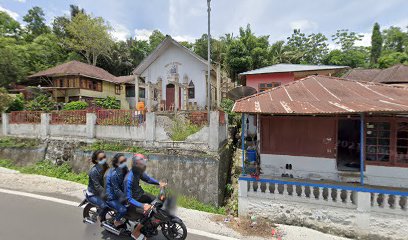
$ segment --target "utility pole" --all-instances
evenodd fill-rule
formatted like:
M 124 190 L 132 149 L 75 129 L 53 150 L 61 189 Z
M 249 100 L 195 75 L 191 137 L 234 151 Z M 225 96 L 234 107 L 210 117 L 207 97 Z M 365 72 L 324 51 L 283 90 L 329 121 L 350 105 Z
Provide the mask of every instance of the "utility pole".
M 207 115 L 208 120 L 208 124 L 210 123 L 210 119 L 211 101 L 211 78 L 210 74 L 211 68 L 211 63 L 210 54 L 211 48 L 210 44 L 211 44 L 210 25 L 210 19 L 211 5 L 210 7 L 211 0 L 207 0 L 207 4 L 208 8 L 207 7 L 208 17 L 208 32 L 207 36 L 208 40 L 208 56 L 207 54 L 208 60 L 207 79 L 207 111 L 208 111 Z

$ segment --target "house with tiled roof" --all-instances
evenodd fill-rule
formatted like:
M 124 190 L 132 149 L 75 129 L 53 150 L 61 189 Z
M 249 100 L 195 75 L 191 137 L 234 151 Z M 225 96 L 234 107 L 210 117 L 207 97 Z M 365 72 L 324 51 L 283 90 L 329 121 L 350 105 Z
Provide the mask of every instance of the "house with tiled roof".
M 95 99 L 105 98 L 108 96 L 114 96 L 120 103 L 122 109 L 129 109 L 129 104 L 126 98 L 126 84 L 134 80 L 134 76 L 127 76 L 117 77 L 111 74 L 102 68 L 77 61 L 70 61 L 31 75 L 22 84 L 25 88 L 15 89 L 19 92 L 26 92 L 26 88 L 26 87 L 33 86 L 39 87 L 43 90 L 50 92 L 53 98 L 57 102 L 64 103 L 81 100 L 87 102 L 91 102 Z

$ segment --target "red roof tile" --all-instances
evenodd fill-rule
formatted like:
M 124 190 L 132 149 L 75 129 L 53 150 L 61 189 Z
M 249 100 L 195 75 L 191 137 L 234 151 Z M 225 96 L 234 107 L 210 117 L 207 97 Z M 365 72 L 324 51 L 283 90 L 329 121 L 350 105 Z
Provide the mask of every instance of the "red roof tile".
M 233 110 L 237 112 L 268 114 L 282 114 L 286 115 L 307 114 L 332 114 L 374 112 L 408 112 L 408 88 L 394 86 L 374 83 L 349 80 L 325 76 L 311 76 L 289 83 L 236 101 Z

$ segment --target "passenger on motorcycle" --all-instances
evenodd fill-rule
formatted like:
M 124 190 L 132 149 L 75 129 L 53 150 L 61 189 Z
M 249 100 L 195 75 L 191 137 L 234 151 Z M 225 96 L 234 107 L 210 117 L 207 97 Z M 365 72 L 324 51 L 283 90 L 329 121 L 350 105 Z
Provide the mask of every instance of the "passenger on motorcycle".
M 98 206 L 98 217 L 100 221 L 105 215 L 108 211 L 108 206 L 105 201 L 104 176 L 105 173 L 108 168 L 107 162 L 106 160 L 106 156 L 104 152 L 98 150 L 93 153 L 91 159 L 92 163 L 94 164 L 88 173 L 89 177 L 89 181 L 88 186 L 86 193 L 86 197 L 89 202 L 97 206 Z
M 144 217 L 140 218 L 140 222 L 135 228 L 131 236 L 134 239 L 144 239 L 144 237 L 140 231 L 145 223 L 148 221 L 148 218 L 144 215 L 151 207 L 150 203 L 156 198 L 150 194 L 144 192 L 144 191 L 140 185 L 140 180 L 150 184 L 159 185 L 163 187 L 167 184 L 158 181 L 145 173 L 147 161 L 147 158 L 142 154 L 135 154 L 132 159 L 131 165 L 131 169 L 128 173 L 125 178 L 125 191 L 128 202 L 130 205 L 127 211 L 131 214 L 135 213 Z
M 120 220 L 126 215 L 127 209 L 123 204 L 126 200 L 126 196 L 123 190 L 123 185 L 125 176 L 128 171 L 127 166 L 127 160 L 125 156 L 121 153 L 117 153 L 112 160 L 112 167 L 109 171 L 106 177 L 106 186 L 107 204 L 112 208 L 116 210 L 116 215 L 114 221 L 114 226 L 117 227 L 124 224 L 124 222 Z

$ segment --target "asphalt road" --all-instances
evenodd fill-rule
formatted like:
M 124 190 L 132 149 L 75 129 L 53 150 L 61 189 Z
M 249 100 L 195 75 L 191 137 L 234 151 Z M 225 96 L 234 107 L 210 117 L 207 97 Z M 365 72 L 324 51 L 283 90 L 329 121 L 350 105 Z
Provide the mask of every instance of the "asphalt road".
M 125 239 L 131 239 L 124 237 L 117 237 L 105 231 L 97 224 L 93 225 L 89 225 L 82 223 L 82 209 L 77 207 L 41 200 L 20 196 L 0 193 L 0 240 L 56 240 L 76 240 Z M 187 239 L 196 240 L 213 240 L 212 238 L 208 238 L 191 234 L 188 234 Z M 164 240 L 164 236 L 158 236 L 153 240 Z

